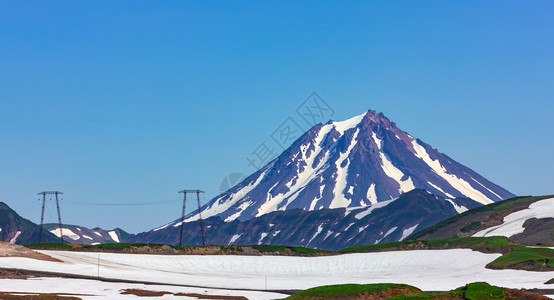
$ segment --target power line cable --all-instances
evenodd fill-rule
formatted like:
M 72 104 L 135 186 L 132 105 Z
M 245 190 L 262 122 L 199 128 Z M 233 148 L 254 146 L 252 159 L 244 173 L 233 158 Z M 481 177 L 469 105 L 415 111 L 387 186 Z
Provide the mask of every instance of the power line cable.
M 68 204 L 80 205 L 101 206 L 138 206 L 159 205 L 173 203 L 180 201 L 180 199 L 172 199 L 170 200 L 155 201 L 147 202 L 123 203 L 119 202 L 92 202 L 84 201 L 66 200 L 64 201 Z

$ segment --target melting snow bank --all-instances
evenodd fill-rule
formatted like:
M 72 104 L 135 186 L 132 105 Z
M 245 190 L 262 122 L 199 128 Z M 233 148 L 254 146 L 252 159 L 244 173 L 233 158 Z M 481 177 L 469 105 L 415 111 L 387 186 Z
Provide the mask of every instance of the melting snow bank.
M 35 293 L 70 294 L 86 300 L 107 299 L 142 299 L 146 298 L 133 295 L 122 295 L 120 290 L 127 289 L 139 289 L 151 291 L 162 291 L 174 293 L 178 293 L 229 296 L 243 296 L 249 299 L 274 299 L 283 298 L 287 296 L 283 294 L 267 292 L 225 290 L 185 287 L 168 286 L 105 282 L 93 280 L 58 278 L 32 278 L 28 279 L 0 279 L 0 291 L 4 292 Z M 162 299 L 198 299 L 195 297 L 189 297 L 170 295 L 163 295 Z M 157 299 L 160 297 L 145 297 L 151 299 Z
M 471 282 L 484 281 L 497 286 L 513 288 L 537 288 L 548 289 L 552 287 L 543 283 L 554 277 L 554 272 L 536 272 L 513 270 L 488 270 L 485 265 L 497 258 L 501 254 L 486 254 L 466 249 L 454 249 L 450 250 L 420 250 L 373 253 L 359 253 L 320 257 L 256 256 L 162 255 L 120 254 L 100 253 L 100 277 L 135 281 L 219 288 L 265 290 L 267 277 L 267 289 L 274 290 L 304 289 L 322 285 L 346 283 L 381 283 L 390 282 L 410 284 L 424 290 L 450 290 Z M 64 261 L 63 263 L 50 262 L 16 257 L 0 258 L 0 267 L 75 274 L 89 276 L 97 276 L 98 268 L 98 253 L 51 251 L 40 251 L 46 254 Z
M 508 215 L 503 218 L 503 224 L 485 229 L 474 234 L 473 237 L 505 236 L 508 237 L 525 232 L 524 224 L 528 219 L 535 218 L 539 219 L 544 218 L 551 218 L 554 214 L 554 197 L 534 202 L 526 209 L 514 212 Z

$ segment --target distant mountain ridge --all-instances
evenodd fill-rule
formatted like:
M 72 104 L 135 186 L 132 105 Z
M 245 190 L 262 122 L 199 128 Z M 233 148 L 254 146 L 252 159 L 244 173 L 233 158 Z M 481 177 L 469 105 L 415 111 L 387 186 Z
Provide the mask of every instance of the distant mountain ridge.
M 13 210 L 6 204 L 4 202 L 0 202 L 0 240 L 14 244 L 26 244 L 38 242 L 40 234 L 40 226 L 22 217 Z M 59 238 L 44 229 L 42 239 L 45 242 L 60 242 Z
M 341 122 L 330 121 L 325 124 L 318 124 L 305 133 L 278 157 L 237 185 L 208 202 L 203 208 L 202 217 L 218 216 L 227 222 L 238 220 L 243 221 L 272 212 L 294 209 L 300 209 L 309 211 L 329 208 L 364 207 L 383 201 L 390 200 L 416 188 L 424 189 L 446 198 L 467 197 L 485 204 L 513 197 L 511 193 L 486 179 L 420 140 L 401 130 L 381 113 L 370 111 Z M 197 212 L 188 215 L 185 222 L 198 220 Z M 178 225 L 179 219 L 165 226 Z
M 0 202 L 0 240 L 10 243 L 25 245 L 39 242 L 40 236 L 40 225 L 33 222 L 22 217 L 18 214 L 5 203 Z M 62 224 L 62 230 L 65 243 L 85 244 L 106 243 L 118 243 L 123 241 L 132 235 L 118 228 L 111 230 L 104 230 L 99 228 L 89 229 L 81 226 Z M 61 242 L 59 224 L 43 224 L 42 242 L 53 243 L 57 243 Z
M 420 189 L 416 189 L 401 195 L 396 199 L 379 202 L 367 207 L 325 209 L 309 211 L 298 209 L 274 212 L 243 221 L 237 220 L 225 222 L 217 216 L 204 220 L 206 243 L 213 245 L 254 245 L 258 244 L 271 245 L 301 246 L 331 250 L 337 250 L 345 247 L 403 240 L 413 233 L 424 229 L 442 220 L 482 204 L 467 198 L 445 199 Z M 167 226 L 128 237 L 127 242 L 138 242 L 172 244 L 179 244 L 180 226 Z M 198 221 L 184 223 L 183 245 L 201 245 Z
M 111 230 L 105 230 L 97 227 L 92 229 L 89 229 L 85 227 L 74 225 L 62 224 L 62 230 L 64 238 L 64 242 L 79 244 L 92 244 L 115 243 L 119 243 L 128 238 L 130 234 L 119 228 Z M 58 224 L 44 224 L 45 229 L 57 237 L 61 237 L 59 226 Z

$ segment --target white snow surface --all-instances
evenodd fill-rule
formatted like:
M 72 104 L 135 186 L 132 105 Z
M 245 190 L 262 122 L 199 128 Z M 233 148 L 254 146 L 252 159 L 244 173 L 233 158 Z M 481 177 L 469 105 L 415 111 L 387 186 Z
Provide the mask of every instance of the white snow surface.
M 476 237 L 501 236 L 509 237 L 524 232 L 525 228 L 523 226 L 526 220 L 533 218 L 541 219 L 542 218 L 550 218 L 554 217 L 554 198 L 550 198 L 538 201 L 531 204 L 529 208 L 512 213 L 504 217 L 503 224 L 482 230 L 472 235 Z
M 122 283 L 106 282 L 95 280 L 60 278 L 47 277 L 45 278 L 13 279 L 0 279 L 0 291 L 5 292 L 36 293 L 70 294 L 85 300 L 108 299 L 112 299 L 116 300 L 123 299 L 178 299 L 185 300 L 198 298 L 194 297 L 167 295 L 159 297 L 141 297 L 133 295 L 122 295 L 120 290 L 127 289 L 139 289 L 153 291 L 162 291 L 174 293 L 191 293 L 209 295 L 238 296 L 244 296 L 250 299 L 277 299 L 286 297 L 286 295 L 277 293 L 252 291 L 212 289 L 161 285 L 148 285 L 136 283 Z
M 113 240 L 118 243 L 120 242 L 119 238 L 116 232 L 114 231 L 109 231 L 108 233 L 112 239 Z
M 453 249 L 449 250 L 420 250 L 371 253 L 358 253 L 319 257 L 261 256 L 162 255 L 144 254 L 122 254 L 100 253 L 100 277 L 156 283 L 210 287 L 212 288 L 265 289 L 265 276 L 270 290 L 293 289 L 303 289 L 322 285 L 346 283 L 375 283 L 392 282 L 410 284 L 425 290 L 449 290 L 476 281 L 486 281 L 494 285 L 515 288 L 551 288 L 543 283 L 554 277 L 554 272 L 536 272 L 516 270 L 486 270 L 485 265 L 497 258 L 501 254 L 486 254 L 466 249 Z M 98 271 L 98 253 L 54 251 L 39 251 L 63 261 L 59 262 L 45 261 L 19 257 L 0 257 L 0 267 L 96 276 Z

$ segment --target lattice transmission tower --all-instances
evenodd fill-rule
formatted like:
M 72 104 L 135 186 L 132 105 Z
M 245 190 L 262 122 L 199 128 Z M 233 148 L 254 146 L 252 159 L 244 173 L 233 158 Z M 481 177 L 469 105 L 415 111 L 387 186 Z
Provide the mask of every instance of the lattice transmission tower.
M 181 222 L 180 232 L 179 239 L 179 246 L 182 246 L 182 240 L 184 223 L 186 206 L 186 201 L 187 193 L 196 193 L 197 195 L 198 210 L 199 222 L 200 231 L 201 233 L 202 245 L 205 245 L 205 241 L 204 232 L 203 222 L 201 212 L 200 193 L 204 193 L 204 191 L 200 190 L 184 190 L 177 192 L 180 193 L 184 193 L 183 204 Z
M 56 204 L 57 210 L 59 227 L 60 231 L 60 235 L 62 244 L 64 243 L 63 238 L 63 230 L 61 218 L 60 208 L 58 196 L 64 193 L 57 191 L 44 191 L 37 194 L 43 196 L 42 204 L 41 219 L 39 238 L 39 243 L 42 242 L 42 235 L 43 229 L 44 215 L 46 199 L 46 195 L 55 195 Z

